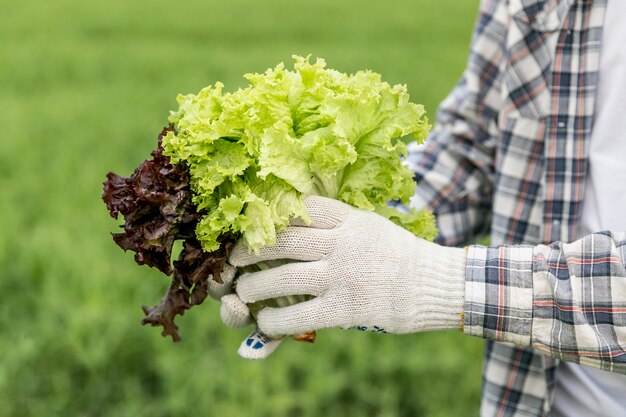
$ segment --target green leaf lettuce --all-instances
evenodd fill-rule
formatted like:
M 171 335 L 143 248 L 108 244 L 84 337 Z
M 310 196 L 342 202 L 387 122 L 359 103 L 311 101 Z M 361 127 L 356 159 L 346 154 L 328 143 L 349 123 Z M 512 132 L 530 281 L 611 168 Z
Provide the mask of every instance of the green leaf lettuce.
M 179 109 L 171 113 L 170 120 L 176 129 L 163 138 L 164 153 L 175 163 L 182 162 L 189 167 L 195 204 L 207 213 L 197 226 L 196 234 L 206 252 L 219 248 L 218 235 L 228 231 L 240 234 L 252 251 L 274 243 L 277 231 L 287 226 L 291 217 L 309 221 L 303 198 L 307 195 L 319 195 L 337 199 L 366 210 L 373 210 L 422 237 L 432 239 L 436 233 L 432 214 L 415 212 L 401 213 L 386 205 L 391 199 L 408 203 L 416 188 L 410 171 L 402 162 L 408 137 L 421 143 L 425 140 L 430 127 L 423 106 L 410 102 L 405 85 L 390 85 L 382 80 L 380 75 L 370 71 L 362 71 L 349 75 L 327 68 L 323 59 L 310 63 L 308 58 L 294 56 L 294 67 L 292 71 L 280 64 L 262 74 L 245 74 L 249 86 L 226 94 L 221 83 L 204 88 L 198 94 L 178 95 Z

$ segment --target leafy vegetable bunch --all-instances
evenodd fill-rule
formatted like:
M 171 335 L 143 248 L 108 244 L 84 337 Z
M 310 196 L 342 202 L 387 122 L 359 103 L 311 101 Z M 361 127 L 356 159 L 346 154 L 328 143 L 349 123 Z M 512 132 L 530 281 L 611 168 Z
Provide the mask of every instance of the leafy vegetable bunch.
M 306 195 L 318 195 L 337 199 L 362 209 L 373 210 L 423 238 L 434 239 L 436 232 L 433 215 L 425 211 L 401 212 L 386 205 L 391 199 L 408 203 L 415 187 L 411 172 L 402 162 L 408 139 L 424 142 L 430 128 L 423 106 L 410 102 L 405 85 L 388 85 L 377 72 L 361 71 L 350 75 L 326 68 L 324 61 L 294 56 L 294 70 L 286 69 L 282 63 L 262 74 L 246 74 L 249 85 L 232 93 L 224 92 L 221 83 L 204 88 L 198 94 L 178 95 L 179 110 L 170 113 L 170 126 L 162 131 L 152 160 L 144 162 L 129 179 L 109 172 L 103 197 L 112 216 L 122 213 L 125 218 L 124 233 L 113 235 L 119 246 L 136 252 L 135 261 L 156 267 L 166 274 L 173 274 L 172 285 L 159 305 L 151 309 L 145 307 L 144 323 L 164 326 L 164 334 L 179 339 L 173 317 L 206 299 L 208 278 L 218 280 L 232 245 L 240 237 L 252 252 L 275 243 L 276 234 L 295 218 L 311 222 L 303 200 Z M 185 242 L 178 260 L 169 268 L 173 244 L 177 239 Z

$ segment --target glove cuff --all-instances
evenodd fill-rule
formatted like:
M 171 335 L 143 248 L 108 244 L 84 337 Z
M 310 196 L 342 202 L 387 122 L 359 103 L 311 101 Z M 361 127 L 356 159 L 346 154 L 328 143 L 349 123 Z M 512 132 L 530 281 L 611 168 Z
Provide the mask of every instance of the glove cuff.
M 419 331 L 443 330 L 448 329 L 462 329 L 465 293 L 465 271 L 467 254 L 464 249 L 446 247 L 427 242 L 425 242 L 419 253 L 419 264 L 417 272 L 420 291 L 419 301 L 421 309 Z

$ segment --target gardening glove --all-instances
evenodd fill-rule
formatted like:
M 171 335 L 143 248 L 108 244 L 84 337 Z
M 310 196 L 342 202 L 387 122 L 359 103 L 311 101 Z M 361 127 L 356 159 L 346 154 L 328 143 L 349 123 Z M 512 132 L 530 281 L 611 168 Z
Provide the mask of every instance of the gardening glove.
M 236 268 L 227 263 L 221 273 L 221 283 L 214 281 L 211 276 L 209 279 L 208 293 L 213 298 L 221 301 L 221 316 L 223 321 L 227 326 L 237 328 L 246 326 L 252 323 L 250 312 L 246 304 L 241 301 L 237 295 L 233 293 L 233 282 L 236 275 Z M 270 355 L 282 341 L 282 339 L 271 339 L 263 335 L 258 330 L 254 330 L 242 343 L 238 351 L 241 356 L 248 359 L 261 359 Z
M 313 222 L 307 226 L 297 220 L 277 235 L 276 244 L 252 254 L 240 240 L 232 250 L 229 262 L 237 268 L 271 260 L 292 260 L 299 261 L 260 271 L 243 274 L 238 280 L 235 293 L 225 297 L 231 301 L 222 304 L 222 318 L 235 313 L 248 303 L 289 295 L 313 295 L 311 300 L 287 307 L 261 309 L 257 315 L 257 325 L 262 337 L 270 341 L 285 335 L 293 335 L 331 327 L 351 328 L 388 333 L 406 333 L 446 329 L 459 329 L 462 325 L 466 255 L 463 249 L 444 247 L 421 239 L 378 214 L 357 209 L 338 201 L 321 197 L 308 197 L 305 202 Z
M 228 327 L 244 327 L 252 322 L 248 307 L 234 294 L 233 285 L 233 281 L 236 275 L 236 268 L 230 264 L 226 263 L 221 273 L 221 283 L 213 280 L 211 276 L 208 280 L 208 294 L 214 299 L 222 302 L 221 314 L 222 320 Z

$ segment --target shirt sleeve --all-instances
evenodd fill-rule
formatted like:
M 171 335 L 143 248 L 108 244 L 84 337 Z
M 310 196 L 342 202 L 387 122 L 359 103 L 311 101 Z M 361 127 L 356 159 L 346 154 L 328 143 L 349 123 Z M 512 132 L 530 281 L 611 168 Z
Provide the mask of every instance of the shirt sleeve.
M 503 0 L 483 0 L 474 30 L 468 64 L 459 82 L 438 109 L 436 126 L 424 145 L 410 147 L 407 162 L 415 174 L 417 188 L 412 207 L 429 207 L 436 215 L 440 234 L 437 242 L 447 245 L 458 245 L 465 244 L 489 229 L 494 170 L 494 158 L 496 141 L 499 136 L 497 120 L 501 104 L 500 87 L 508 13 Z
M 493 340 L 527 346 L 559 359 L 626 374 L 626 233 L 598 232 L 571 243 L 556 242 L 550 245 L 489 247 L 469 246 L 466 268 L 465 310 L 464 329 L 465 333 Z

